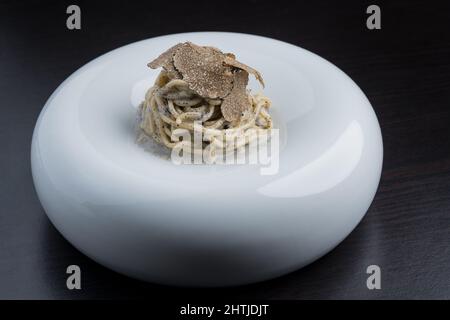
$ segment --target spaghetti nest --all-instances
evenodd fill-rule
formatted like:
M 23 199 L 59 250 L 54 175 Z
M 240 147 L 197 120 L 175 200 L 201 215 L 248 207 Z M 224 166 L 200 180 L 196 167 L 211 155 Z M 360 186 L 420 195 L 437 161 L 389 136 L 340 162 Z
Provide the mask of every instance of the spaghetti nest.
M 219 152 L 232 152 L 241 147 L 245 146 L 258 137 L 262 132 L 269 133 L 272 126 L 272 119 L 268 112 L 271 103 L 268 98 L 260 94 L 252 95 L 247 90 L 247 96 L 250 102 L 251 107 L 243 113 L 237 121 L 227 121 L 221 111 L 222 99 L 212 99 L 199 96 L 196 92 L 192 91 L 184 80 L 178 79 L 171 79 L 166 72 L 162 71 L 156 80 L 154 86 L 148 90 L 138 112 L 140 134 L 137 141 L 142 141 L 150 137 L 159 143 L 171 149 L 180 144 L 188 147 L 183 149 L 192 153 L 208 151 L 209 156 L 213 157 Z M 193 138 L 196 133 L 201 134 L 202 140 L 199 148 L 194 147 Z M 190 134 L 188 140 L 181 134 L 182 130 L 175 129 L 182 129 Z

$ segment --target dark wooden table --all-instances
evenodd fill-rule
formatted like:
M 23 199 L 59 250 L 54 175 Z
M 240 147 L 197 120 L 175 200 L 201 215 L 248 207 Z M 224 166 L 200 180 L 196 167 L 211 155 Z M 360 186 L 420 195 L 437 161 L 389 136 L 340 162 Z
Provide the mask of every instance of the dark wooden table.
M 278 0 L 270 4 L 254 0 L 231 5 L 229 1 L 187 1 L 174 5 L 172 1 L 118 2 L 76 1 L 82 10 L 82 30 L 70 31 L 66 29 L 66 9 L 70 1 L 0 1 L 0 298 L 151 298 L 184 297 L 188 299 L 211 297 L 271 299 L 311 299 L 450 298 L 450 6 L 444 2 L 414 1 L 377 1 L 382 13 L 382 30 L 369 31 L 366 27 L 366 9 L 370 2 L 305 1 L 301 2 Z M 380 121 L 384 143 L 384 167 L 379 191 L 365 218 L 349 237 L 332 252 L 304 269 L 271 281 L 243 287 L 213 290 L 172 288 L 139 282 L 114 273 L 85 257 L 64 240 L 47 219 L 33 188 L 30 169 L 30 141 L 35 122 L 47 98 L 64 79 L 85 63 L 103 53 L 131 42 L 164 34 L 204 30 L 241 32 L 262 35 L 293 43 L 314 52 L 331 61 L 353 78 L 369 98 Z M 77 263 L 82 269 L 82 291 L 66 290 L 66 266 Z M 382 270 L 382 290 L 366 289 L 366 266 L 378 264 Z M 167 14 L 172 11 L 173 23 L 167 23 Z

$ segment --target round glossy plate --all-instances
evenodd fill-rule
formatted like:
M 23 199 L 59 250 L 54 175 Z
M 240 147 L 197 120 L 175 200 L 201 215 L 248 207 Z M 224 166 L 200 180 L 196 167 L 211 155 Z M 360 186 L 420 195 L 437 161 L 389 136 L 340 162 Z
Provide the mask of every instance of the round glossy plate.
M 382 167 L 382 140 L 378 123 L 369 101 L 355 83 L 334 65 L 307 50 L 276 40 L 244 34 L 203 32 L 171 35 L 145 40 L 116 49 L 88 63 L 63 82 L 46 103 L 35 128 L 32 145 L 32 169 L 35 186 L 44 209 L 55 226 L 75 247 L 96 261 L 116 271 L 142 280 L 173 285 L 215 286 L 244 284 L 273 278 L 295 270 L 313 261 L 331 250 L 349 234 L 365 214 L 376 192 Z M 238 60 L 261 71 L 266 84 L 264 94 L 271 98 L 275 127 L 280 128 L 281 136 L 279 167 L 275 174 L 262 175 L 260 165 L 176 165 L 157 153 L 145 149 L 135 143 L 136 108 L 160 71 L 147 69 L 147 63 L 171 46 L 186 41 L 218 47 L 223 51 L 235 53 Z M 253 78 L 250 84 L 254 91 L 260 91 Z

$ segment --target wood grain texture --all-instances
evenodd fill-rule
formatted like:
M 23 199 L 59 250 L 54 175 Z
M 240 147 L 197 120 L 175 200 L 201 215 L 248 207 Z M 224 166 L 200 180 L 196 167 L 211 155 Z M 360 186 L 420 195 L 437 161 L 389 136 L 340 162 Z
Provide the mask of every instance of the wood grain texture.
M 149 297 L 156 299 L 180 297 L 198 298 L 323 299 L 359 299 L 450 298 L 450 6 L 446 2 L 400 1 L 377 1 L 382 11 L 382 30 L 370 31 L 365 27 L 365 10 L 370 2 L 277 1 L 267 2 L 239 1 L 238 11 L 231 10 L 228 2 L 198 1 L 195 6 L 190 0 L 175 6 L 172 1 L 118 2 L 77 1 L 82 9 L 82 31 L 69 31 L 65 27 L 67 1 L 1 1 L 0 9 L 0 298 L 86 299 L 111 298 L 127 299 Z M 381 125 L 385 151 L 383 173 L 378 193 L 365 218 L 349 237 L 332 252 L 304 269 L 271 281 L 239 288 L 204 290 L 163 287 L 132 280 L 108 270 L 85 257 L 64 240 L 51 225 L 39 203 L 32 184 L 29 160 L 31 135 L 38 115 L 48 97 L 59 84 L 76 69 L 102 53 L 134 41 L 165 34 L 201 30 L 242 32 L 262 35 L 293 43 L 318 54 L 334 63 L 351 77 L 364 91 L 373 105 Z M 71 264 L 80 265 L 83 273 L 83 289 L 77 293 L 65 288 L 65 268 Z M 366 287 L 366 266 L 377 263 L 382 269 L 382 291 L 369 291 Z M 168 24 L 162 14 L 174 8 L 178 8 L 173 15 L 176 23 Z

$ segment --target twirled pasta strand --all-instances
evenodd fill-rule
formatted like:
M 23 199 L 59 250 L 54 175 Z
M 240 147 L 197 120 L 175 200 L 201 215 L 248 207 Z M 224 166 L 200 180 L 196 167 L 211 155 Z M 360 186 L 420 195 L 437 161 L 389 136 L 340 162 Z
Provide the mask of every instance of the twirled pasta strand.
M 255 138 L 254 129 L 270 130 L 273 125 L 271 117 L 268 111 L 271 103 L 268 98 L 260 94 L 248 95 L 251 102 L 251 109 L 242 116 L 240 120 L 233 123 L 226 121 L 220 111 L 221 99 L 205 99 L 197 95 L 189 89 L 187 83 L 179 79 L 169 80 L 162 71 L 154 85 L 146 92 L 145 99 L 139 108 L 140 121 L 139 125 L 142 134 L 153 139 L 171 149 L 180 141 L 174 142 L 171 139 L 174 130 L 179 128 L 188 130 L 192 137 L 195 132 L 203 133 L 203 150 L 209 145 L 210 153 L 225 152 L 233 151 L 249 143 Z M 192 141 L 183 141 L 183 143 L 192 146 Z M 235 138 L 240 138 L 237 143 L 233 143 Z M 227 144 L 231 139 L 232 145 Z

